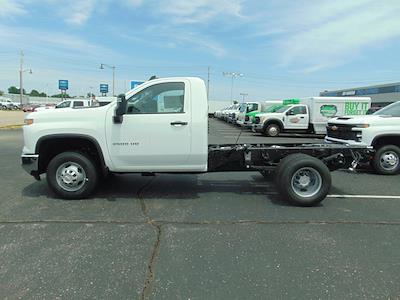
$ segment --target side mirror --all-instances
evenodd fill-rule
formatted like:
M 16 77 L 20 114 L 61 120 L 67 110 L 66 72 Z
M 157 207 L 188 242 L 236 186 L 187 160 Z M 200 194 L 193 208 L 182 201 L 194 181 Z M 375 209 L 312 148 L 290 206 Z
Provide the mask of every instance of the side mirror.
M 293 111 L 290 110 L 286 112 L 286 114 L 287 116 L 292 115 L 294 115 Z
M 126 112 L 127 105 L 127 101 L 125 97 L 125 95 L 122 96 L 117 98 L 117 106 L 115 110 L 115 114 L 113 118 L 114 123 L 122 123 L 123 121 L 123 116 Z

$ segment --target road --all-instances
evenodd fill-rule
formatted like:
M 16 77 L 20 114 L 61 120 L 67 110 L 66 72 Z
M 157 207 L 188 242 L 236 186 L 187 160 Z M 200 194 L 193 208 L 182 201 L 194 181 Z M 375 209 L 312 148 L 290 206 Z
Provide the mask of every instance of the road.
M 319 207 L 303 208 L 290 206 L 280 200 L 274 185 L 257 173 L 220 173 L 197 175 L 158 175 L 154 177 L 143 177 L 139 175 L 115 175 L 103 184 L 95 196 L 88 200 L 68 201 L 57 199 L 48 189 L 44 180 L 37 182 L 20 169 L 19 155 L 22 145 L 22 130 L 0 130 L 0 186 L 2 194 L 0 204 L 0 291 L 2 298 L 79 299 L 363 299 L 400 299 L 400 196 L 399 176 L 380 176 L 364 171 L 359 174 L 339 171 L 333 173 L 333 186 L 329 196 Z M 216 120 L 210 120 L 210 143 L 230 143 L 240 131 L 235 127 Z M 276 139 L 261 137 L 245 131 L 238 142 L 316 142 L 312 136 L 304 138 L 288 136 Z

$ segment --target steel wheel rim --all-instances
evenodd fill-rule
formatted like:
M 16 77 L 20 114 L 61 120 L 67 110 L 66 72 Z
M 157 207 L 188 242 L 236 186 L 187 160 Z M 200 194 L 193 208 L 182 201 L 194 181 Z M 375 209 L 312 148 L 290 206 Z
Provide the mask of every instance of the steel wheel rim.
M 316 195 L 320 191 L 322 187 L 322 178 L 320 174 L 316 169 L 309 167 L 305 167 L 296 171 L 293 175 L 291 181 L 291 185 L 292 189 L 298 196 L 306 198 L 312 197 Z
M 76 162 L 66 162 L 59 166 L 56 172 L 56 179 L 59 186 L 64 190 L 70 192 L 75 192 L 81 189 L 85 185 L 88 180 L 84 168 Z
M 380 158 L 380 164 L 382 168 L 389 171 L 393 170 L 397 168 L 399 164 L 399 157 L 397 153 L 393 151 L 387 151 L 383 153 Z
M 278 133 L 278 129 L 275 127 L 270 127 L 268 130 L 269 135 L 272 136 L 276 136 Z

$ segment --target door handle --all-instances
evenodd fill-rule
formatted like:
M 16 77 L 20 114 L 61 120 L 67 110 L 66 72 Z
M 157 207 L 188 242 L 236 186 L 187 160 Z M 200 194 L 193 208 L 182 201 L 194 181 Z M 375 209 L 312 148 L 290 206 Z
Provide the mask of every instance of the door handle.
M 304 119 L 306 117 L 301 117 L 299 118 Z
M 188 125 L 188 122 L 176 121 L 169 123 L 173 126 L 182 125 L 180 126 L 184 125 Z

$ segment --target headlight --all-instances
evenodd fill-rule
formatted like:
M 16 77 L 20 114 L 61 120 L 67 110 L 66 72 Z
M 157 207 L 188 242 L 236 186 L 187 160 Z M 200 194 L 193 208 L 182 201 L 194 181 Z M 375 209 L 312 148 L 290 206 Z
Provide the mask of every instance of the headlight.
M 27 125 L 32 125 L 34 120 L 32 119 L 24 119 L 24 124 Z
M 353 126 L 356 128 L 367 128 L 371 126 L 368 124 L 358 124 Z

